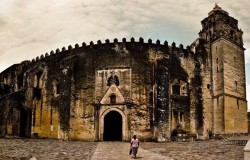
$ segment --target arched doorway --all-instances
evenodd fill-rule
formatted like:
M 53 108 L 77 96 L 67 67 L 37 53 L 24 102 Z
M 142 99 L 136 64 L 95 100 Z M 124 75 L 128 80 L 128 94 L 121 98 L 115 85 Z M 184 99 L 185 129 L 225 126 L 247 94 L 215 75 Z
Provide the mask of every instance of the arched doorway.
M 105 115 L 104 120 L 104 135 L 103 140 L 106 141 L 121 141 L 122 139 L 122 117 L 120 113 L 116 111 L 111 111 Z
M 31 137 L 31 125 L 32 113 L 31 109 L 26 109 L 26 110 L 22 108 L 20 111 L 20 123 L 19 136 L 22 137 Z

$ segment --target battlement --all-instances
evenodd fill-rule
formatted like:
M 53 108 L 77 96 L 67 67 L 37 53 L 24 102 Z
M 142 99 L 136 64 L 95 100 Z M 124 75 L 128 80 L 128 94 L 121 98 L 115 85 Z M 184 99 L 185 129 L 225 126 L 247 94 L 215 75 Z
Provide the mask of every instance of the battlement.
M 191 50 L 190 46 L 188 44 L 185 49 L 183 45 L 184 44 L 179 44 L 179 47 L 176 47 L 176 43 L 174 42 L 169 46 L 168 40 L 167 42 L 166 40 L 162 43 L 158 38 L 155 42 L 155 43 L 151 40 L 153 39 L 148 39 L 146 43 L 142 37 L 140 37 L 137 42 L 133 36 L 128 42 L 126 38 L 122 38 L 122 39 L 120 42 L 117 38 L 113 39 L 113 42 L 112 42 L 108 39 L 106 39 L 104 43 L 100 40 L 96 40 L 98 41 L 95 43 L 92 41 L 89 42 L 89 45 L 87 45 L 84 41 L 81 46 L 77 43 L 76 43 L 73 48 L 72 45 L 70 45 L 66 48 L 67 47 L 62 47 L 62 49 L 57 48 L 54 52 L 52 49 L 49 53 L 47 51 L 44 55 L 38 56 L 30 61 L 28 62 L 32 62 L 32 63 L 40 61 L 50 57 L 53 56 L 64 53 L 75 52 L 79 50 L 83 50 L 87 48 L 98 48 L 98 46 L 108 45 L 119 44 L 134 45 L 132 44 L 141 45 L 145 45 L 153 47 L 165 47 L 169 49 L 178 49 L 182 51 L 183 52 L 193 53 Z
M 165 50 L 169 50 L 166 52 L 171 52 L 175 51 L 175 54 L 181 53 L 185 53 L 185 55 L 192 55 L 194 54 L 193 49 L 194 45 L 193 43 L 191 48 L 188 44 L 185 48 L 184 48 L 183 44 L 179 44 L 178 48 L 175 42 L 173 42 L 170 46 L 167 40 L 162 43 L 158 38 L 154 43 L 152 39 L 148 39 L 146 42 L 142 37 L 140 37 L 137 42 L 134 37 L 131 37 L 129 42 L 126 38 L 122 38 L 120 41 L 116 38 L 112 41 L 108 39 L 106 39 L 104 43 L 100 40 L 99 40 L 95 43 L 91 40 L 88 45 L 84 42 L 82 42 L 81 46 L 77 43 L 76 43 L 73 48 L 72 45 L 68 45 L 68 47 L 63 46 L 60 51 L 59 47 L 56 49 L 36 57 L 31 60 L 25 60 L 20 63 L 14 65 L 17 66 L 22 65 L 31 66 L 37 64 L 35 63 L 44 62 L 53 57 L 59 57 L 63 56 L 67 57 L 69 55 L 73 55 L 78 54 L 85 51 L 85 50 L 92 49 L 97 49 L 100 47 L 110 46 L 111 47 L 114 45 L 138 46 L 144 46 L 150 48 L 161 48 Z M 9 69 L 14 67 L 12 66 L 3 71 L 1 74 L 5 71 L 7 73 Z

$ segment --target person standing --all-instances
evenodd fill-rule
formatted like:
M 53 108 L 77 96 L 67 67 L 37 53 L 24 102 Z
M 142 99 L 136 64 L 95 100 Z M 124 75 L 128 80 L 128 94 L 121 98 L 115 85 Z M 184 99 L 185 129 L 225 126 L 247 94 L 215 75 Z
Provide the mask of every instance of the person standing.
M 135 158 L 136 158 L 136 155 L 138 151 L 139 145 L 139 141 L 136 137 L 136 135 L 134 135 L 131 141 L 131 144 L 132 152 Z

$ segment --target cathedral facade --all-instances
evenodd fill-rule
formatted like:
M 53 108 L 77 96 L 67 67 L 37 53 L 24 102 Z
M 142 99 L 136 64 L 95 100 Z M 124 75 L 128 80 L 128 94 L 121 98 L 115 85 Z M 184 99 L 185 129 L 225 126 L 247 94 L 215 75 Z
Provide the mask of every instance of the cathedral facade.
M 100 40 L 95 44 L 91 41 L 89 45 L 85 44 L 65 47 L 60 50 L 53 51 L 30 61 L 24 61 L 19 64 L 15 64 L 0 73 L 0 137 L 11 136 L 94 141 L 129 141 L 135 133 L 141 140 L 149 141 L 153 140 L 160 141 L 168 141 L 177 136 L 194 136 L 199 139 L 207 139 L 214 135 L 241 133 L 248 133 L 248 127 L 244 54 L 244 50 L 242 37 L 243 33 L 238 27 L 238 21 L 232 17 L 225 11 L 216 5 L 206 18 L 201 21 L 202 29 L 199 33 L 199 38 L 190 45 L 184 48 L 181 44 L 177 46 L 174 42 L 170 44 L 166 41 L 162 43 L 158 40 L 154 44 L 150 38 L 146 43 L 142 37 L 137 42 L 133 37 L 129 42 L 124 38 L 119 42 L 116 38 L 112 43 L 107 39 L 103 44 Z

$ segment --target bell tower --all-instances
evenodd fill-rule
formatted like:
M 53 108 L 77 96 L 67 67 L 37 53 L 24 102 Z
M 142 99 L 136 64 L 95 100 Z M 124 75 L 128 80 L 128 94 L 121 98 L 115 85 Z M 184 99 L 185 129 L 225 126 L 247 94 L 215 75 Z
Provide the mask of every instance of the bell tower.
M 205 39 L 209 48 L 211 57 L 211 90 L 213 103 L 212 110 L 212 118 L 211 120 L 213 125 L 212 128 L 214 134 L 221 134 L 244 133 L 248 133 L 247 103 L 246 98 L 246 88 L 244 55 L 243 38 L 242 40 L 243 32 L 238 27 L 238 20 L 228 15 L 229 14 L 216 4 L 213 10 L 208 13 L 208 17 L 201 21 L 202 29 L 199 33 L 200 38 Z

